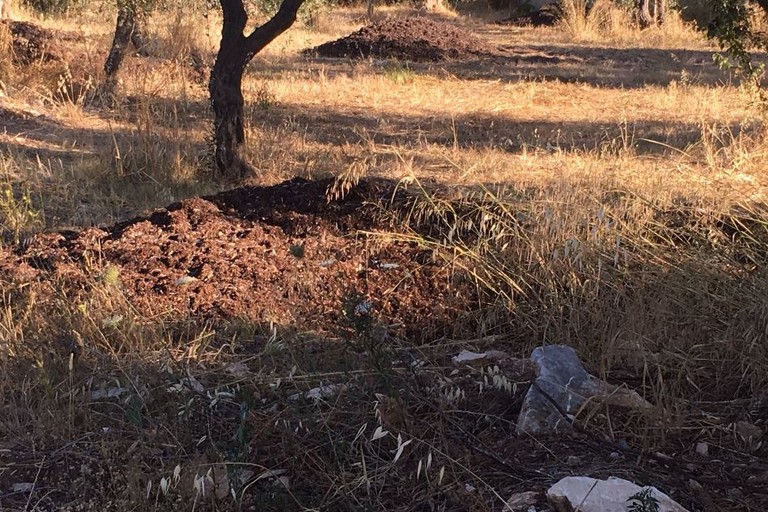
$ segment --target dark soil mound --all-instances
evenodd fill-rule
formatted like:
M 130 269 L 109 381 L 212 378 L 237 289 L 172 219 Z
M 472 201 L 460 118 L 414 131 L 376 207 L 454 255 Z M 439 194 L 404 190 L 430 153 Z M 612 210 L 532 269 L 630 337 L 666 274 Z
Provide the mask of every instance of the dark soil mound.
M 383 241 L 380 237 L 355 236 L 357 230 L 387 229 L 377 218 L 374 203 L 393 196 L 390 182 L 362 182 L 342 201 L 327 203 L 324 193 L 330 182 L 310 182 L 296 179 L 270 188 L 242 188 L 210 197 L 188 199 L 143 217 L 105 229 L 91 228 L 78 233 L 51 233 L 34 236 L 14 252 L 0 247 L 0 279 L 26 286 L 43 286 L 54 283 L 69 294 L 87 294 L 107 266 L 117 271 L 120 290 L 133 306 L 148 314 L 173 314 L 174 319 L 241 319 L 256 322 L 272 321 L 304 329 L 331 332 L 338 329 L 349 301 L 370 300 L 374 314 L 392 325 L 408 325 L 394 332 L 419 338 L 447 330 L 464 310 L 471 294 L 453 282 L 441 264 L 432 260 L 432 254 L 413 244 Z
M 77 39 L 77 35 L 55 33 L 31 23 L 26 22 L 5 20 L 0 22 L 10 28 L 13 44 L 14 62 L 19 65 L 28 65 L 37 61 L 57 61 L 62 60 L 62 50 L 58 43 Z
M 538 10 L 526 15 L 522 15 L 514 16 L 501 20 L 495 23 L 502 25 L 521 26 L 554 26 L 557 22 L 560 16 L 560 10 L 558 4 L 548 4 L 543 6 Z
M 413 61 L 437 61 L 451 59 L 462 59 L 497 53 L 497 49 L 479 39 L 470 33 L 455 26 L 421 17 L 389 20 L 370 25 L 344 38 L 324 44 L 306 51 L 324 57 L 347 58 L 366 58 L 371 57 L 390 58 Z

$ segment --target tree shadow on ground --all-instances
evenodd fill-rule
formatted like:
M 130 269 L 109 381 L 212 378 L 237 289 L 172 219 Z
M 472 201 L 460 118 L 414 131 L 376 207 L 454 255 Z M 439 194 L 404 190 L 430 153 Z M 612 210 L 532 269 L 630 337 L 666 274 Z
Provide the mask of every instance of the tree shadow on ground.
M 670 120 L 639 119 L 624 123 L 584 121 L 562 121 L 518 119 L 508 115 L 479 115 L 471 114 L 455 116 L 377 113 L 362 109 L 338 108 L 326 108 L 296 104 L 282 103 L 266 111 L 255 111 L 251 120 L 252 126 L 264 129 L 284 125 L 285 119 L 290 119 L 289 127 L 312 141 L 332 145 L 356 144 L 362 142 L 372 142 L 376 144 L 412 148 L 428 145 L 468 149 L 494 149 L 515 153 L 535 149 L 573 151 L 596 151 L 628 149 L 642 155 L 660 155 L 672 152 L 677 153 L 701 140 L 704 125 Z M 741 125 L 734 123 L 722 127 L 736 137 L 745 129 Z
M 697 122 L 682 122 L 675 120 L 639 119 L 623 122 L 577 120 L 523 119 L 504 113 L 451 115 L 439 112 L 418 114 L 382 112 L 360 107 L 337 106 L 330 108 L 299 103 L 282 102 L 263 107 L 251 103 L 248 109 L 248 127 L 276 135 L 272 144 L 281 144 L 280 134 L 293 134 L 310 143 L 317 143 L 326 148 L 342 147 L 349 144 L 372 143 L 409 149 L 431 145 L 465 149 L 493 149 L 514 153 L 539 149 L 549 151 L 611 151 L 627 149 L 641 155 L 660 155 L 679 152 L 701 141 L 705 125 Z M 735 137 L 749 128 L 737 123 L 723 124 L 721 128 Z M 174 99 L 153 99 L 160 109 L 173 107 Z M 199 112 L 207 108 L 206 102 L 198 102 L 186 108 Z M 254 135 L 248 143 L 254 146 L 261 144 L 260 135 Z M 161 128 L 166 119 L 159 116 L 154 122 Z
M 127 218 L 145 209 L 162 206 L 180 198 L 221 189 L 211 173 L 207 173 L 201 164 L 205 147 L 192 140 L 173 137 L 168 130 L 158 130 L 148 133 L 129 126 L 112 124 L 108 122 L 91 123 L 86 127 L 69 125 L 46 116 L 0 107 L 0 119 L 4 124 L 0 137 L 0 153 L 7 162 L 12 178 L 9 183 L 15 193 L 25 191 L 40 201 L 39 207 L 44 209 L 46 224 L 50 226 L 65 225 L 86 226 Z
M 634 89 L 650 86 L 667 86 L 675 82 L 711 86 L 738 83 L 734 75 L 719 68 L 713 58 L 715 51 L 676 49 L 640 48 L 618 48 L 564 44 L 542 43 L 543 44 L 502 45 L 497 54 L 482 56 L 474 59 L 425 63 L 401 62 L 413 72 L 419 74 L 458 78 L 464 80 L 496 80 L 504 82 L 555 80 L 567 83 L 581 83 L 602 87 Z M 307 58 L 276 64 L 261 60 L 262 69 L 251 68 L 253 74 L 270 76 L 288 70 L 320 68 L 329 76 L 349 73 L 350 65 L 371 62 L 376 66 L 387 60 L 360 61 L 345 59 L 321 58 Z M 754 57 L 757 63 L 768 63 L 768 55 L 759 54 Z

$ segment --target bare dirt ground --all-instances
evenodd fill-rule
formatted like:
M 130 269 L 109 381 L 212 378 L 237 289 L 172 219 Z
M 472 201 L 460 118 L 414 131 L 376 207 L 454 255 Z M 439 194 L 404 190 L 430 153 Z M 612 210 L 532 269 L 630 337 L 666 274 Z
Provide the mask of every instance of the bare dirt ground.
M 0 510 L 478 510 L 502 510 L 511 493 L 543 490 L 565 475 L 616 476 L 658 487 L 694 512 L 768 510 L 768 447 L 744 425 L 765 429 L 768 406 L 765 347 L 768 237 L 761 147 L 742 137 L 758 133 L 738 92 L 720 86 L 727 81 L 704 48 L 644 48 L 563 43 L 553 28 L 523 35 L 520 28 L 409 18 L 376 24 L 330 44 L 333 57 L 371 56 L 412 60 L 409 68 L 352 67 L 345 61 L 299 55 L 319 35 L 311 31 L 294 56 L 267 53 L 248 74 L 252 157 L 272 186 L 204 182 L 210 175 L 188 170 L 205 163 L 206 100 L 183 58 L 128 61 L 129 75 L 137 78 L 117 109 L 76 102 L 0 99 L 2 162 L 7 194 L 0 197 L 5 238 L 0 253 Z M 637 390 L 658 407 L 640 418 L 597 407 L 579 413 L 572 437 L 515 437 L 515 421 L 533 372 L 522 360 L 540 343 L 572 343 L 595 374 Z M 450 357 L 463 349 L 503 349 L 508 355 L 492 364 L 456 366 Z M 52 40 L 47 31 L 26 29 L 19 38 Z M 81 67 L 102 55 L 77 46 Z M 35 183 L 45 208 L 24 197 Z M 696 452 L 701 441 L 709 444 L 708 456 Z M 712 119 L 726 124 L 725 129 L 709 129 Z M 199 194 L 207 186 L 225 192 Z M 536 510 L 548 510 L 540 494 Z M 186 33 L 177 25 L 174 43 Z

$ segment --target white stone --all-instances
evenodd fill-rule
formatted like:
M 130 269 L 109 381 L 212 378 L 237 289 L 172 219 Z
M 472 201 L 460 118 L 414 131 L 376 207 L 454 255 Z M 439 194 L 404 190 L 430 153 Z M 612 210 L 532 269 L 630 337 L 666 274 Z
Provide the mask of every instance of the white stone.
M 452 358 L 453 362 L 458 364 L 462 363 L 466 363 L 485 358 L 485 353 L 478 353 L 467 350 L 462 350 L 460 353 Z
M 99 400 L 107 398 L 118 398 L 122 395 L 127 392 L 127 389 L 120 387 L 113 387 L 105 389 L 99 389 L 95 390 L 90 393 L 90 400 Z
M 197 279 L 197 278 L 190 276 L 182 276 L 176 280 L 174 284 L 178 286 L 184 286 L 192 283 L 198 280 Z
M 537 377 L 526 396 L 518 418 L 517 434 L 539 434 L 563 431 L 571 428 L 570 422 L 588 400 L 610 406 L 635 409 L 649 409 L 653 406 L 634 391 L 609 384 L 587 373 L 573 348 L 562 345 L 550 345 L 536 348 L 532 353 L 531 358 L 536 368 Z
M 315 400 L 319 400 L 325 398 L 335 395 L 344 386 L 338 385 L 328 385 L 314 388 L 310 390 L 306 393 L 306 398 Z
M 247 365 L 241 362 L 233 362 L 226 367 L 226 371 L 231 374 L 237 377 L 245 377 L 251 374 L 250 370 Z
M 317 402 L 335 395 L 341 391 L 345 390 L 347 386 L 340 384 L 331 384 L 329 385 L 316 387 L 311 389 L 302 395 L 300 392 L 289 396 L 288 400 L 297 400 L 303 396 L 307 399 L 311 399 Z
M 12 492 L 20 493 L 32 491 L 36 485 L 33 483 L 23 482 L 21 483 L 14 483 L 12 486 Z
M 505 358 L 507 354 L 501 351 L 495 350 L 490 350 L 485 352 L 479 353 L 467 350 L 462 350 L 460 353 L 452 358 L 453 364 L 468 364 L 479 361 L 497 361 Z
M 626 512 L 631 503 L 630 498 L 645 489 L 638 485 L 623 479 L 611 477 L 606 480 L 599 480 L 588 477 L 566 477 L 555 484 L 546 493 L 548 502 L 555 512 L 571 512 L 578 507 L 579 512 Z M 690 512 L 655 487 L 651 487 L 653 496 L 658 500 L 659 512 Z

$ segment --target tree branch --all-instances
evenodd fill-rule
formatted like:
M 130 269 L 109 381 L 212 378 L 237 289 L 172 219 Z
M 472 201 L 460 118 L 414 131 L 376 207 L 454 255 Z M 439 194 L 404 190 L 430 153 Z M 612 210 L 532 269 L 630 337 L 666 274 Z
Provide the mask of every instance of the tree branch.
M 293 25 L 296 19 L 298 10 L 303 4 L 305 0 L 284 0 L 281 5 L 278 11 L 271 19 L 261 26 L 255 29 L 246 39 L 247 54 L 251 57 L 259 52 L 271 42 Z M 226 0 L 221 0 L 222 4 Z

